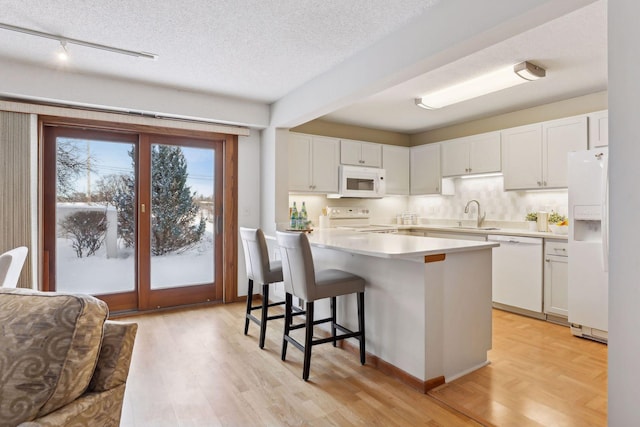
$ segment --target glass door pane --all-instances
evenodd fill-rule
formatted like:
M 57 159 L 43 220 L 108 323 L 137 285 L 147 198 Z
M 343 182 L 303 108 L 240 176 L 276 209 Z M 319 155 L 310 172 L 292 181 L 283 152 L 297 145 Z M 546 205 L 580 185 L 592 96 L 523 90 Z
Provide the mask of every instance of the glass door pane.
M 213 284 L 215 276 L 215 210 L 214 203 L 215 175 L 214 171 L 215 153 L 214 148 L 209 148 L 163 144 L 151 144 L 151 188 L 150 251 L 151 255 L 150 268 L 150 286 L 152 290 L 198 285 Z
M 55 215 L 55 289 L 59 291 L 95 294 L 110 294 L 134 291 L 136 287 L 135 202 L 135 143 L 103 140 L 93 132 L 91 138 L 67 136 L 55 137 L 56 179 Z M 132 138 L 128 134 L 124 140 Z

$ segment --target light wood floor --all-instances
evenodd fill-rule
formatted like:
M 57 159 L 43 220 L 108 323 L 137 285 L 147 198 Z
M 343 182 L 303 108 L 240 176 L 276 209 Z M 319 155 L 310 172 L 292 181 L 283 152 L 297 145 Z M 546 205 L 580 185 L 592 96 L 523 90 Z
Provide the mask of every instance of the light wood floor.
M 238 303 L 131 317 L 123 320 L 138 322 L 139 326 L 123 409 L 122 426 L 285 426 L 365 425 L 370 426 L 472 426 L 485 425 L 516 426 L 539 425 L 606 425 L 606 346 L 570 336 L 567 328 L 498 311 L 494 311 L 494 348 L 490 353 L 491 365 L 424 395 L 368 366 L 361 366 L 357 356 L 328 344 L 314 347 L 309 382 L 301 380 L 302 353 L 290 345 L 286 364 L 280 361 L 281 321 L 270 322 L 265 349 L 259 350 L 257 343 L 257 326 L 251 323 L 248 337 L 242 334 L 244 304 Z M 475 417 L 475 421 L 460 412 Z
M 493 348 L 489 353 L 490 365 L 431 391 L 431 395 L 487 424 L 524 427 L 529 426 L 607 426 L 607 345 L 572 336 L 566 327 L 494 309 L 493 320 Z

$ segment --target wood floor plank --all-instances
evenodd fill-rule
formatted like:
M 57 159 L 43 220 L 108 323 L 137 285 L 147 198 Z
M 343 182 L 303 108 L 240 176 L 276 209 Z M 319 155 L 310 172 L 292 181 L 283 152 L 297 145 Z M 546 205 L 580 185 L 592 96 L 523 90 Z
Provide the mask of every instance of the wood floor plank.
M 489 353 L 491 364 L 425 395 L 367 365 L 361 366 L 356 355 L 328 344 L 314 347 L 309 382 L 302 381 L 302 353 L 290 345 L 286 362 L 280 360 L 282 321 L 270 321 L 264 350 L 258 349 L 258 327 L 251 323 L 248 336 L 242 334 L 244 303 L 235 303 L 136 316 L 127 319 L 138 323 L 139 327 L 125 398 L 122 421 L 122 427 L 169 426 L 423 426 L 599 426 L 606 425 L 607 350 L 605 345 L 569 336 L 568 328 L 499 311 L 494 312 L 493 350 Z
M 431 395 L 477 419 L 482 419 L 496 425 L 541 426 L 605 426 L 607 422 L 607 345 L 571 336 L 567 327 L 524 317 L 494 309 L 493 348 L 489 353 L 491 365 L 430 391 Z

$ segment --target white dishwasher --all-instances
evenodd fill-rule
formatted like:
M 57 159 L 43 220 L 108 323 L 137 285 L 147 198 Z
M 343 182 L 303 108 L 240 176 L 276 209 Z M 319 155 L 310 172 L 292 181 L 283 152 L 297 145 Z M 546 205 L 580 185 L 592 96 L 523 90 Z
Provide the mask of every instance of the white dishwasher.
M 488 235 L 488 241 L 497 242 L 501 245 L 493 249 L 492 260 L 492 280 L 493 302 L 498 304 L 498 307 L 508 309 L 512 307 L 536 313 L 543 314 L 543 238 L 537 238 L 500 235 Z

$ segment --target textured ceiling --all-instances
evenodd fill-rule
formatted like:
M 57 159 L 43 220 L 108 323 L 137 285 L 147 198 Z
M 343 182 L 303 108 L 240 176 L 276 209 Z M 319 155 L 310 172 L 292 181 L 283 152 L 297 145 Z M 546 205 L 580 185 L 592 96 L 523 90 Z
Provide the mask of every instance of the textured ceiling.
M 605 90 L 607 89 L 607 32 L 606 1 L 599 1 L 472 54 L 327 115 L 325 120 L 364 126 L 376 123 L 378 128 L 411 133 L 535 106 Z M 427 110 L 415 107 L 413 99 L 422 95 L 499 68 L 515 64 L 526 59 L 546 69 L 546 78 L 436 110 Z
M 448 0 L 326 0 L 186 0 L 182 1 L 122 0 L 102 1 L 88 0 L 56 0 L 45 2 L 30 0 L 0 0 L 0 22 L 87 41 L 158 54 L 158 61 L 134 58 L 73 45 L 69 46 L 71 60 L 63 66 L 55 58 L 59 47 L 56 41 L 0 29 L 0 64 L 11 62 L 50 67 L 91 75 L 99 75 L 208 94 L 225 95 L 270 105 L 332 70 L 348 64 L 348 60 L 413 23 L 421 25 L 425 17 L 437 19 L 433 14 Z M 413 133 L 604 90 L 607 86 L 606 0 L 584 0 L 585 7 L 460 58 L 400 84 L 364 98 L 354 99 L 321 112 L 325 120 L 408 133 Z M 413 98 L 473 75 L 527 59 L 548 70 L 544 79 L 438 110 L 428 111 L 414 107 Z M 479 1 L 469 6 L 478 11 L 484 10 Z
M 270 103 L 392 32 L 412 18 L 426 11 L 436 0 L 275 0 L 191 0 L 171 1 L 137 0 L 88 1 L 84 0 L 46 1 L 0 0 L 0 22 L 107 45 L 159 54 L 157 62 L 132 58 L 77 46 L 69 46 L 71 60 L 66 67 L 74 71 L 112 76 L 198 91 L 232 96 Z M 59 67 L 54 54 L 58 42 L 0 29 L 0 60 L 4 58 Z

